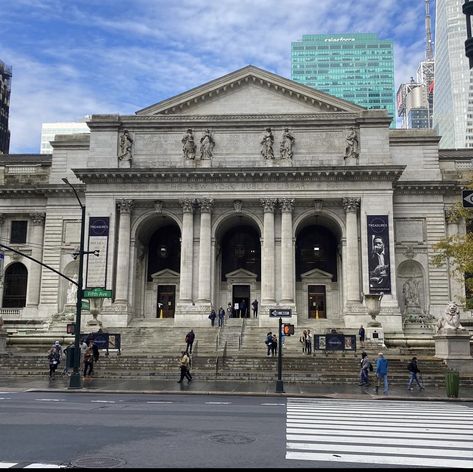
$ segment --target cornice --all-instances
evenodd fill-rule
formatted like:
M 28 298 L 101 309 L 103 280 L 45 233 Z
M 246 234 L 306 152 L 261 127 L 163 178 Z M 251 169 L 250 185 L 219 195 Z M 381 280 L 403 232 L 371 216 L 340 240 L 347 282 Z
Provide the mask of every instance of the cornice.
M 11 196 L 11 197 L 20 196 L 42 196 L 44 197 L 65 194 L 63 195 L 69 194 L 73 195 L 73 191 L 69 186 L 60 184 L 52 184 L 48 185 L 34 185 L 11 187 L 0 187 L 0 195 L 4 197 Z M 85 185 L 81 183 L 82 184 L 73 184 L 79 194 L 85 193 Z
M 201 169 L 176 168 L 170 169 L 162 169 L 148 168 L 138 169 L 134 168 L 128 169 L 109 168 L 93 169 L 89 168 L 81 169 L 71 169 L 83 183 L 133 183 L 150 181 L 164 183 L 171 182 L 175 183 L 210 182 L 256 181 L 263 182 L 292 182 L 317 181 L 398 181 L 406 166 L 365 166 L 349 167 L 328 166 L 326 167 L 283 168 L 260 168 L 243 169 L 239 168 Z
M 397 181 L 394 185 L 395 194 L 423 194 L 440 193 L 442 194 L 459 193 L 466 185 L 456 181 L 429 182 L 417 181 Z

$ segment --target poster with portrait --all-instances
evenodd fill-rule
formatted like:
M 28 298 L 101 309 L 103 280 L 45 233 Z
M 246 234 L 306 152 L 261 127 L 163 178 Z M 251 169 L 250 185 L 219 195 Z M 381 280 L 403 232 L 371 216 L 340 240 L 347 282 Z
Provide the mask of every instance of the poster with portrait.
M 109 231 L 109 217 L 89 217 L 88 251 L 92 253 L 87 255 L 86 288 L 106 288 L 107 282 L 107 263 L 108 253 Z M 98 256 L 93 254 L 93 251 L 98 251 Z
M 388 215 L 367 215 L 368 243 L 368 260 L 369 282 L 369 293 L 382 293 L 387 294 L 391 293 L 390 249 L 389 246 L 389 236 Z

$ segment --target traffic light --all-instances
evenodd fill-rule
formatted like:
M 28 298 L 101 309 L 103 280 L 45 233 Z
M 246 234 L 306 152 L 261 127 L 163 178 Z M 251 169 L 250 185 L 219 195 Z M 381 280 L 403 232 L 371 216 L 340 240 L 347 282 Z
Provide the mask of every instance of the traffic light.
M 287 323 L 283 324 L 283 334 L 286 336 L 294 335 L 294 325 L 292 324 L 285 324 Z

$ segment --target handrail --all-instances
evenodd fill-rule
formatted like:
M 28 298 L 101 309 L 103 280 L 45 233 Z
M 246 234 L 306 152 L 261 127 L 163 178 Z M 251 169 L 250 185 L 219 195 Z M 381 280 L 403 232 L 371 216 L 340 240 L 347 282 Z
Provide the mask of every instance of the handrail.
M 242 342 L 244 331 L 246 327 L 246 319 L 244 318 L 242 322 L 241 329 L 238 340 L 238 348 L 239 352 L 241 350 Z

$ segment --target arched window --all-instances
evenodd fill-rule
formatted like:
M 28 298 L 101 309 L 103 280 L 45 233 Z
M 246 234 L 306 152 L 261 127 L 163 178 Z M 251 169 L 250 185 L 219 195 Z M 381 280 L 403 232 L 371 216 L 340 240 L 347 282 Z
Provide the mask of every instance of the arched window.
M 150 240 L 148 248 L 149 252 L 148 261 L 148 281 L 151 281 L 151 275 L 164 269 L 169 269 L 180 273 L 180 238 L 181 236 L 179 227 L 175 224 L 171 224 L 160 228 L 154 233 Z
M 28 275 L 26 267 L 21 263 L 14 263 L 9 265 L 5 271 L 4 280 L 3 308 L 20 308 L 25 307 L 26 303 L 27 283 Z

